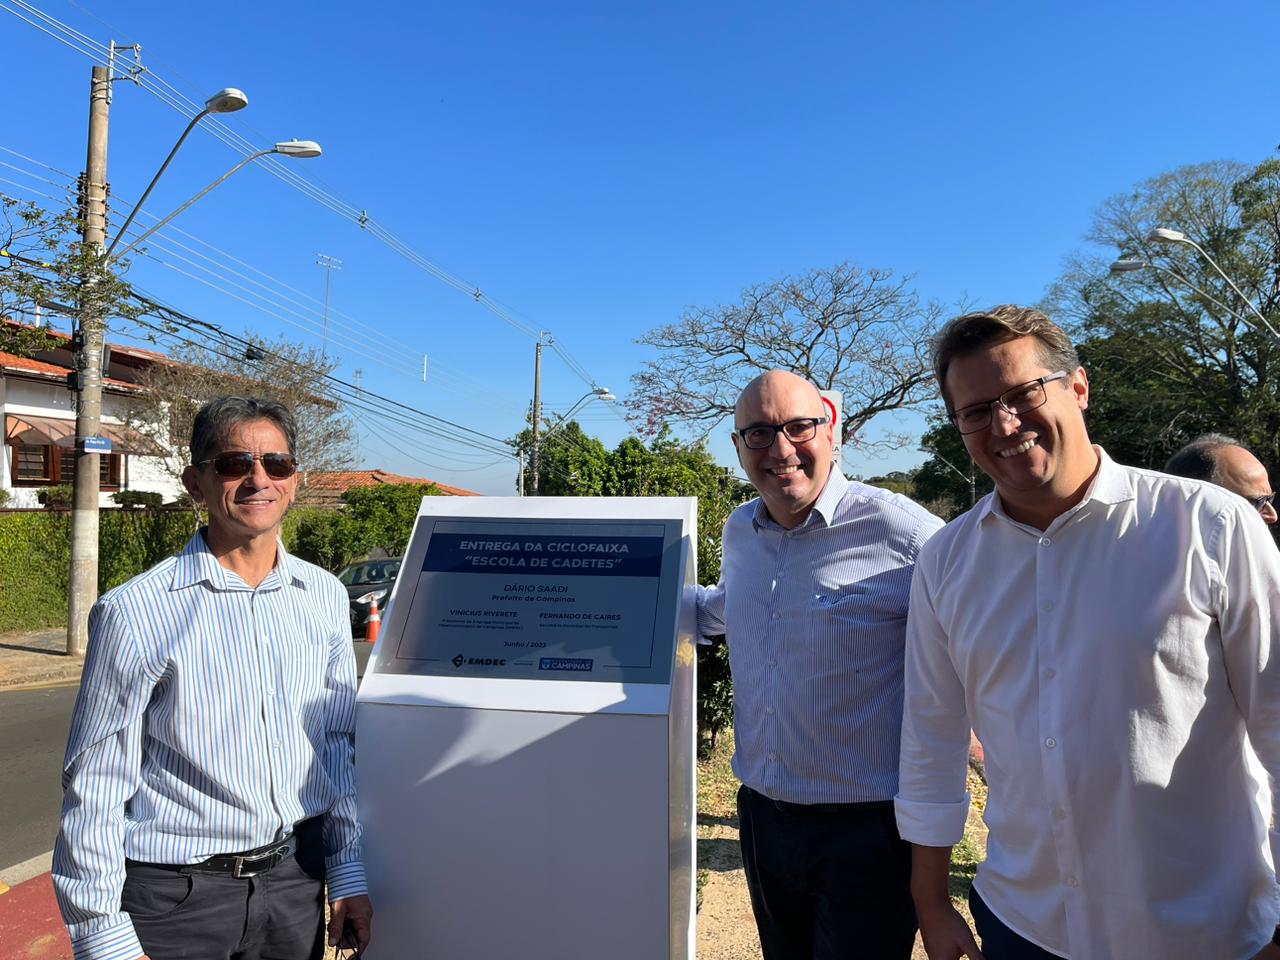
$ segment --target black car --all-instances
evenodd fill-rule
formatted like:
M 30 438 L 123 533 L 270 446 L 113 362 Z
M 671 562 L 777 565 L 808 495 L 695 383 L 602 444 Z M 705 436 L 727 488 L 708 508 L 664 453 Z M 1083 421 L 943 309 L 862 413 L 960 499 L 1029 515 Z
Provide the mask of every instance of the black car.
M 350 601 L 350 618 L 353 635 L 363 637 L 367 629 L 367 621 L 373 600 L 377 602 L 380 612 L 385 610 L 389 596 L 401 566 L 402 558 L 397 557 L 359 561 L 346 567 L 337 574 L 338 578 L 347 588 Z

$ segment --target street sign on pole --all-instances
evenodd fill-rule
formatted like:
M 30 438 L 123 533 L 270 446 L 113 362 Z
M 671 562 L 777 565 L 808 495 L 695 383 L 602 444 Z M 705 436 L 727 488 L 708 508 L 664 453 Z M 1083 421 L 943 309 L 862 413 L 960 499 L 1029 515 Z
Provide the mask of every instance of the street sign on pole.
M 81 450 L 86 453 L 109 454 L 112 452 L 112 441 L 109 437 L 95 436 L 91 436 L 81 438 Z

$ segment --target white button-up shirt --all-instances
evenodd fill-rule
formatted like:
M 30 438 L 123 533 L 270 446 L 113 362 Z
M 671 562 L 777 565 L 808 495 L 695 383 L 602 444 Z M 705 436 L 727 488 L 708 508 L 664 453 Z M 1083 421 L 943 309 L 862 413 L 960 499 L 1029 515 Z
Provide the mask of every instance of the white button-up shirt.
M 980 866 L 974 886 L 995 915 L 1013 930 L 1052 953 L 1080 960 L 1250 958 L 1270 940 L 1280 909 L 1267 841 L 1269 816 L 1246 757 L 1246 732 L 1273 781 L 1280 767 L 1280 556 L 1259 515 L 1244 500 L 1213 485 L 1116 465 L 1100 451 L 1100 471 L 1084 500 L 1041 531 L 1009 519 L 994 493 L 930 540 L 917 560 L 908 625 L 898 823 L 902 837 L 920 845 L 947 846 L 961 839 L 967 810 L 965 775 L 970 724 L 984 745 L 989 792 L 984 818 L 989 828 L 987 860 Z

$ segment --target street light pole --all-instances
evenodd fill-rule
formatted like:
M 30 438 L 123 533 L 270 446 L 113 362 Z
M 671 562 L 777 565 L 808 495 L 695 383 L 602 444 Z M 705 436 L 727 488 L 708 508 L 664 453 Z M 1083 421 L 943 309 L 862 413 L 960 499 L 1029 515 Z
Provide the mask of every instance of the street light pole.
M 1190 246 L 1198 252 L 1223 279 L 1272 335 L 1280 339 L 1280 334 L 1262 313 L 1215 261 L 1200 245 L 1180 231 L 1157 226 L 1148 236 L 1148 241 L 1163 243 L 1183 243 Z
M 97 65 L 92 70 L 86 167 L 80 190 L 83 250 L 85 261 L 77 334 L 74 341 L 76 373 L 76 435 L 73 507 L 71 519 L 71 558 L 68 593 L 67 654 L 82 657 L 87 649 L 87 623 L 89 610 L 97 596 L 100 475 L 99 454 L 85 451 L 84 439 L 99 436 L 101 419 L 105 306 L 98 292 L 106 234 L 107 202 L 107 164 L 110 88 L 109 70 Z
M 533 391 L 532 414 L 532 434 L 530 464 L 532 495 L 539 496 L 539 471 L 540 465 L 539 442 L 539 434 L 541 418 L 540 386 L 542 353 L 544 342 L 546 336 L 545 332 L 540 332 L 536 345 L 535 358 L 535 374 Z

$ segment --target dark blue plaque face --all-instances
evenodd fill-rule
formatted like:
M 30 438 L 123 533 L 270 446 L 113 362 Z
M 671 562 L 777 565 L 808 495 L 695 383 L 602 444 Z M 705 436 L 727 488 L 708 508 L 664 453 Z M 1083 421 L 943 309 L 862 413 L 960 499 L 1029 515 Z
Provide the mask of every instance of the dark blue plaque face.
M 420 517 L 396 591 L 396 607 L 407 607 L 398 641 L 391 656 L 380 655 L 376 672 L 420 675 L 600 682 L 665 683 L 669 681 L 681 577 L 681 524 L 674 520 L 571 520 L 479 519 Z

